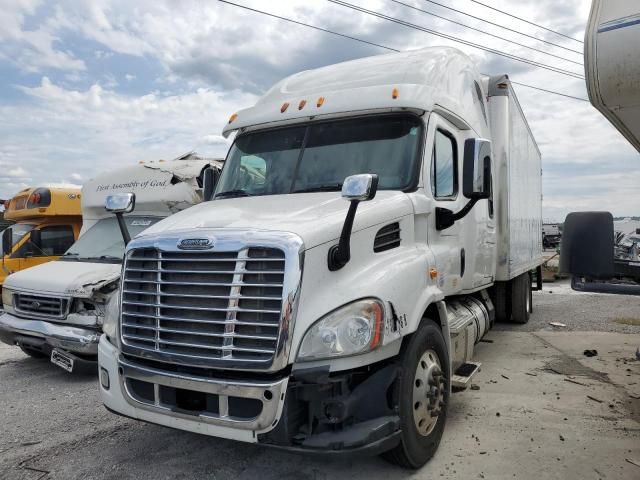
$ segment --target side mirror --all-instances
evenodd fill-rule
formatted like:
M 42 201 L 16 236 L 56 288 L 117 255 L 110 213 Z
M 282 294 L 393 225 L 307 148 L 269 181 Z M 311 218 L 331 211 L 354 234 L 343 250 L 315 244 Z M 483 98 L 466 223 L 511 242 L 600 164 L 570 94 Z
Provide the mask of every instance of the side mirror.
M 373 199 L 377 192 L 378 180 L 378 176 L 374 174 L 360 174 L 350 176 L 345 179 L 342 186 L 342 197 L 347 200 L 367 201 Z
M 474 138 L 465 140 L 464 150 L 463 171 L 463 195 L 467 198 L 474 200 L 486 199 L 490 197 L 491 193 L 491 144 L 488 140 L 477 138 Z
M 2 256 L 8 255 L 11 253 L 12 245 L 12 227 L 7 227 L 2 233 Z
M 218 178 L 218 170 L 212 167 L 208 167 L 204 169 L 203 176 L 203 201 L 208 201 L 212 199 L 214 194 L 216 185 Z
M 561 242 L 561 248 L 559 269 L 561 273 L 566 273 L 576 276 L 595 278 L 611 278 L 614 274 L 614 233 L 613 218 L 610 212 L 573 212 L 568 214 L 565 220 Z
M 136 197 L 134 193 L 121 193 L 107 196 L 105 200 L 105 208 L 106 210 L 115 214 L 118 222 L 119 227 L 125 246 L 129 243 L 131 238 L 122 214 L 130 213 L 134 210 Z
M 338 245 L 335 245 L 330 248 L 328 254 L 328 267 L 330 271 L 335 271 L 340 269 L 346 265 L 350 259 L 350 239 L 354 220 L 358 205 L 362 201 L 367 201 L 373 199 L 377 193 L 378 181 L 378 176 L 375 174 L 359 174 L 347 177 L 344 181 L 342 188 L 342 197 L 351 202 L 349 208 L 342 230 Z
M 119 213 L 131 213 L 135 208 L 135 198 L 136 198 L 134 193 L 121 193 L 107 196 L 105 200 L 105 209 L 110 212 L 118 214 Z
M 41 250 L 42 241 L 41 238 L 41 230 L 40 230 L 36 228 L 36 229 L 31 230 L 30 235 L 30 240 L 31 244 L 35 246 L 38 250 Z

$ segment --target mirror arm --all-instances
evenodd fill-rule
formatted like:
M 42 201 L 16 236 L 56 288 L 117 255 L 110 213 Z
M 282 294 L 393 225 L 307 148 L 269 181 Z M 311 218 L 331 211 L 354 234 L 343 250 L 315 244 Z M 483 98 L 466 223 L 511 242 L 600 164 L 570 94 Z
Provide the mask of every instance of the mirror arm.
M 461 219 L 465 217 L 471 210 L 480 198 L 472 198 L 459 212 L 455 213 L 448 209 L 440 207 L 436 207 L 436 230 L 443 230 L 448 228 L 452 226 L 456 221 Z
M 343 226 L 338 245 L 334 245 L 329 249 L 328 256 L 328 267 L 330 271 L 335 271 L 340 269 L 348 263 L 350 259 L 350 241 L 354 219 L 355 217 L 359 202 L 358 200 L 352 200 Z
M 130 241 L 131 239 L 130 234 L 128 231 L 122 212 L 116 212 L 115 215 L 117 219 L 118 223 L 125 246 L 126 247 Z
M 475 205 L 479 199 L 477 198 L 473 198 L 458 212 L 453 214 L 453 220 L 456 221 L 461 219 L 465 217 L 471 210 Z

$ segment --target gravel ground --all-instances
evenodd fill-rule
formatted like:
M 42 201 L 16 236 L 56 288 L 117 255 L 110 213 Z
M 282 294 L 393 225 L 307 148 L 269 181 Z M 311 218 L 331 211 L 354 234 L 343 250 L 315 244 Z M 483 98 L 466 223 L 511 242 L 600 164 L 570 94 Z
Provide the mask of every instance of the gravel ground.
M 216 479 L 309 480 L 350 478 L 367 480 L 448 478 L 457 480 L 475 478 L 562 479 L 607 478 L 638 479 L 640 459 L 640 381 L 640 364 L 633 355 L 640 336 L 615 333 L 568 333 L 572 330 L 640 332 L 640 328 L 616 324 L 613 318 L 640 316 L 640 299 L 575 293 L 558 283 L 534 295 L 534 313 L 528 325 L 498 325 L 477 348 L 476 360 L 484 365 L 474 381 L 481 390 L 467 390 L 452 397 L 444 438 L 436 457 L 420 471 L 410 472 L 393 467 L 376 457 L 332 459 L 296 455 L 260 447 L 179 431 L 122 418 L 106 411 L 99 400 L 96 377 L 89 375 L 70 375 L 47 362 L 26 357 L 18 348 L 0 344 L 0 480 L 107 479 Z M 588 347 L 600 351 L 596 358 L 585 358 L 581 352 Z M 567 328 L 554 332 L 548 321 L 566 322 Z
M 494 328 L 498 330 L 531 331 L 551 330 L 572 331 L 592 331 L 630 333 L 640 333 L 640 297 L 579 292 L 573 291 L 568 280 L 564 280 L 551 283 L 544 283 L 542 292 L 533 292 L 533 307 L 534 311 L 528 323 L 524 325 L 504 324 L 497 324 Z M 562 322 L 566 327 L 553 327 L 548 322 Z M 615 320 L 634 323 L 635 325 L 619 323 Z

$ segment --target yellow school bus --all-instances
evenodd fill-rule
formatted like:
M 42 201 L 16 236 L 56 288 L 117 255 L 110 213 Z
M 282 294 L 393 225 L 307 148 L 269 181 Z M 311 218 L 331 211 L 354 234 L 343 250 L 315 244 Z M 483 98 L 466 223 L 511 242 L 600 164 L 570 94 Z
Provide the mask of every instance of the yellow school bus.
M 63 254 L 78 238 L 82 224 L 81 203 L 81 191 L 79 187 L 67 186 L 45 186 L 25 189 L 19 192 L 13 198 L 4 201 L 4 219 L 16 222 L 2 231 L 1 241 L 0 292 L 6 276 L 14 272 L 56 259 Z

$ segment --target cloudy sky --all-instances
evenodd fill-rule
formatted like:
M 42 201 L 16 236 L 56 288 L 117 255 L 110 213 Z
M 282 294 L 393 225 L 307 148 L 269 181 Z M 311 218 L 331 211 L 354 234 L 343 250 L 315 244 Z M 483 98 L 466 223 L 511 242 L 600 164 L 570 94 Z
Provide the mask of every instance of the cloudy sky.
M 325 33 L 217 1 L 107 0 L 78 1 L 0 0 L 0 199 L 10 196 L 24 186 L 45 182 L 82 183 L 96 173 L 142 160 L 169 159 L 191 150 L 209 156 L 223 156 L 229 146 L 219 134 L 230 114 L 252 104 L 272 83 L 291 73 L 340 61 L 388 52 L 383 48 Z M 570 210 L 607 209 L 620 216 L 640 214 L 640 157 L 588 102 L 558 96 L 516 85 L 516 91 L 543 155 L 544 216 L 548 219 L 561 219 Z M 488 9 L 470 0 L 374 0 L 345 0 L 350 4 L 562 70 L 583 74 L 580 42 L 561 37 Z M 514 81 L 586 98 L 585 81 L 490 53 L 324 0 L 232 0 L 237 3 L 401 51 L 433 45 L 455 45 L 473 57 L 482 73 L 508 73 Z M 482 1 L 581 40 L 591 0 L 513 0 L 509 2 Z M 508 31 L 435 4 L 444 5 L 513 29 Z M 446 18 L 507 39 L 501 40 L 446 20 Z M 528 49 L 513 42 L 537 48 L 554 56 Z M 544 43 L 521 33 L 556 44 Z

